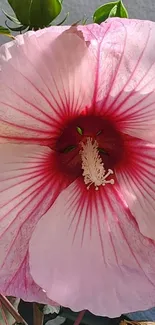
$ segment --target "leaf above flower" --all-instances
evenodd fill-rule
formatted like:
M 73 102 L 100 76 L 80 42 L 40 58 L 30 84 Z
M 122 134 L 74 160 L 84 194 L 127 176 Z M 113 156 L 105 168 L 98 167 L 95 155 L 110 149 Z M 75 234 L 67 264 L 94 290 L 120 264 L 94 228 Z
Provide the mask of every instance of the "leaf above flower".
M 93 19 L 94 23 L 98 23 L 99 24 L 103 22 L 109 17 L 115 17 L 126 18 L 128 17 L 128 13 L 122 1 L 120 0 L 119 1 L 107 3 L 103 5 L 96 9 L 95 14 L 94 12 Z
M 7 18 L 12 22 L 16 24 L 19 24 L 20 26 L 20 24 L 19 20 L 15 17 L 11 15 L 9 15 L 6 11 L 2 10 L 3 13 L 6 17 Z
M 42 28 L 49 25 L 60 13 L 62 8 L 61 3 L 59 0 L 23 0 L 21 3 L 21 0 L 7 0 L 14 11 L 19 21 L 25 26 L 30 26 L 30 28 L 39 29 L 37 28 Z
M 13 39 L 14 39 L 14 38 L 13 34 L 12 36 L 9 29 L 5 27 L 1 26 L 0 27 L 0 34 L 1 34 L 5 36 L 7 36 Z

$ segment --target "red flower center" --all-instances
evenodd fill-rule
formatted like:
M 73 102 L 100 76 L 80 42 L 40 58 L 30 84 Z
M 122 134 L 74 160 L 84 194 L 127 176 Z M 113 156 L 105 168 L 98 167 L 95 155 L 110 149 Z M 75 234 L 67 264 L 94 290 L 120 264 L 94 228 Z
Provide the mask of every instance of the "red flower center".
M 96 139 L 98 146 L 98 152 L 104 164 L 104 167 L 106 171 L 111 168 L 113 171 L 123 158 L 124 150 L 124 145 L 123 138 L 121 134 L 116 128 L 111 121 L 100 116 L 90 115 L 92 116 L 81 116 L 73 119 L 66 124 L 63 131 L 57 139 L 55 146 L 56 156 L 56 164 L 58 169 L 69 177 L 74 180 L 78 177 L 83 174 L 81 157 L 80 153 L 81 149 L 81 143 L 85 143 L 88 138 L 92 139 L 94 142 Z

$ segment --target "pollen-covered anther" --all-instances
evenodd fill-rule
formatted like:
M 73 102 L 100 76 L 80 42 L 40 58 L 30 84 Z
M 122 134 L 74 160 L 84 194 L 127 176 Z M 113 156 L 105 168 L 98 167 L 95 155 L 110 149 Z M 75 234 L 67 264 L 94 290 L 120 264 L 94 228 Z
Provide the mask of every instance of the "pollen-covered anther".
M 80 152 L 82 163 L 83 174 L 85 184 L 88 185 L 87 188 L 88 190 L 93 183 L 97 191 L 101 185 L 104 186 L 107 184 L 114 184 L 114 179 L 106 179 L 114 172 L 110 169 L 108 169 L 107 173 L 106 173 L 102 159 L 99 154 L 98 145 L 97 141 L 92 139 L 93 138 L 88 137 L 85 142 L 81 142 L 81 148 Z

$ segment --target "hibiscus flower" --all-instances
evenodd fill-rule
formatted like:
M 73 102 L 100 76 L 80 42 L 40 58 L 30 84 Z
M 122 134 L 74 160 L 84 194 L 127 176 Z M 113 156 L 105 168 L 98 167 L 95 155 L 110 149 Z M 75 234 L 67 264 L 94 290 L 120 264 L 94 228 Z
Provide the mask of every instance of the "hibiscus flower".
M 31 32 L 19 37 L 15 41 L 1 47 L 0 56 L 1 71 L 0 76 L 0 140 L 0 261 L 0 289 L 3 294 L 18 296 L 26 300 L 45 302 L 49 299 L 76 311 L 86 309 L 98 315 L 118 316 L 122 313 L 145 309 L 155 306 L 155 114 L 155 23 L 144 21 L 112 19 L 101 25 L 91 25 L 75 28 L 52 27 L 35 33 Z

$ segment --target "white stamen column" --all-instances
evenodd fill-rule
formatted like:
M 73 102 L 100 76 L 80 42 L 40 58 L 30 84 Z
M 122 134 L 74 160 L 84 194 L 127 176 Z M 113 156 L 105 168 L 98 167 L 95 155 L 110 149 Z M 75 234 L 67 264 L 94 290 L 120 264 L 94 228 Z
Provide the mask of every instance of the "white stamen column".
M 107 177 L 113 173 L 112 169 L 108 169 L 107 173 L 106 173 L 102 159 L 99 154 L 98 145 L 97 141 L 92 139 L 93 138 L 88 137 L 85 142 L 81 142 L 81 148 L 80 152 L 82 163 L 82 167 L 83 171 L 84 181 L 87 186 L 88 190 L 93 183 L 95 187 L 95 190 L 98 190 L 99 186 L 104 186 L 107 184 L 114 184 L 114 179 L 107 180 Z

